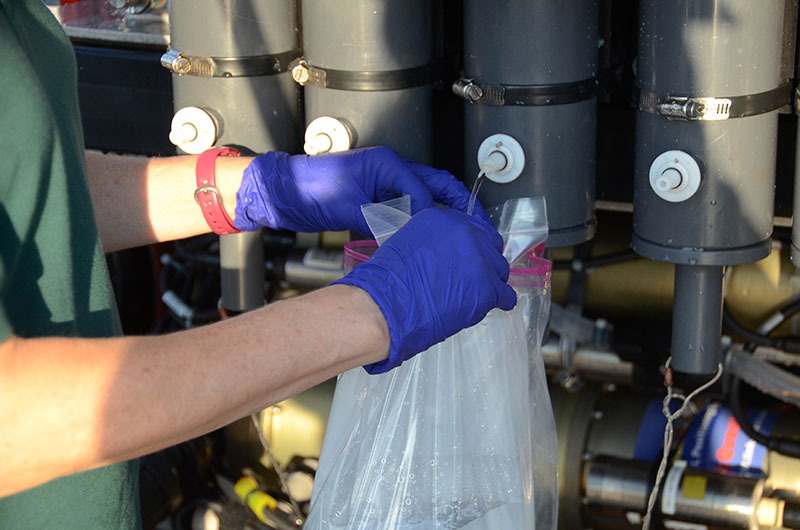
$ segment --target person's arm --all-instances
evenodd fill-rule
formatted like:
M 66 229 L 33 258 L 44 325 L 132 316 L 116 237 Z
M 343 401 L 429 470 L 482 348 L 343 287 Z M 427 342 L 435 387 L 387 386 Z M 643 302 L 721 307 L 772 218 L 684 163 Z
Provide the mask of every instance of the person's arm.
M 217 157 L 216 162 L 216 182 L 225 206 L 236 227 L 243 230 L 254 230 L 264 227 L 304 232 L 316 232 L 328 230 L 349 230 L 368 235 L 369 229 L 360 210 L 362 204 L 390 199 L 406 194 L 410 195 L 413 214 L 433 206 L 435 201 L 465 212 L 470 192 L 450 173 L 411 162 L 387 147 L 373 147 L 323 155 L 311 156 L 272 152 L 256 157 Z M 111 155 L 89 152 L 87 158 L 89 181 L 97 223 L 104 249 L 109 251 L 207 233 L 209 229 L 194 198 L 196 156 L 153 158 Z M 476 203 L 474 215 L 491 224 L 481 206 Z
M 193 195 L 196 186 L 195 167 L 197 156 L 179 156 L 160 158 L 150 158 L 127 155 L 104 154 L 88 150 L 86 156 L 90 189 L 98 228 L 103 246 L 106 252 L 189 237 L 209 232 L 209 228 Z M 228 213 L 233 219 L 237 193 L 244 170 L 253 158 L 247 157 L 217 157 L 216 162 L 216 181 Z
M 0 498 L 60 476 L 142 455 L 213 430 L 317 384 L 347 369 L 387 358 L 390 340 L 385 319 L 367 293 L 355 287 L 336 285 L 208 326 L 164 336 L 99 339 L 48 338 L 38 339 L 7 338 L 0 347 Z

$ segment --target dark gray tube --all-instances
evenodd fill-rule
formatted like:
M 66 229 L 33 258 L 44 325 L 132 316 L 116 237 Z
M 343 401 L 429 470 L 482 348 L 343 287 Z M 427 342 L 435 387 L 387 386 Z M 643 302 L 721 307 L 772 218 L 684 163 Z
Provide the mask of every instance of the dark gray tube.
M 710 374 L 716 372 L 721 358 L 720 348 L 721 342 L 723 270 L 720 266 L 700 266 L 676 265 L 671 348 L 672 359 L 671 366 L 676 371 L 689 374 Z
M 505 133 L 519 141 L 525 151 L 526 163 L 524 171 L 516 181 L 507 184 L 483 183 L 479 196 L 482 204 L 489 208 L 502 205 L 509 198 L 544 195 L 548 203 L 548 221 L 550 229 L 547 244 L 554 247 L 573 245 L 590 239 L 595 231 L 594 208 L 594 186 L 596 139 L 596 98 L 569 104 L 548 106 L 510 106 L 498 107 L 485 104 L 465 104 L 465 180 L 471 185 L 478 173 L 477 154 L 480 143 L 491 134 Z M 467 0 L 464 4 L 464 74 L 480 83 L 523 85 L 550 85 L 584 80 L 597 75 L 598 3 L 590 0 L 489 2 L 481 0 Z
M 218 132 L 216 145 L 239 145 L 258 153 L 273 150 L 297 152 L 299 137 L 298 89 L 287 72 L 282 74 L 251 77 L 213 78 L 173 75 L 174 103 L 176 110 L 188 106 L 202 107 L 215 118 Z M 296 20 L 296 3 L 292 0 L 266 0 L 258 2 L 219 2 L 211 0 L 172 0 L 170 4 L 171 48 L 188 56 L 209 57 L 246 57 L 281 53 L 298 48 L 298 28 Z M 254 232 L 220 237 L 220 248 L 222 272 L 222 305 L 228 310 L 240 312 L 263 306 L 264 268 L 263 246 L 260 232 Z
M 242 312 L 264 306 L 264 285 L 265 281 L 264 262 L 264 247 L 260 231 L 227 235 L 220 237 L 220 255 L 222 299 L 222 304 L 228 311 Z
M 401 2 L 388 2 L 384 0 L 302 0 L 303 39 L 304 57 L 311 66 L 348 72 L 401 70 L 428 65 L 432 60 L 432 9 L 430 0 L 405 0 Z M 308 86 L 304 88 L 306 123 L 325 115 L 344 119 L 353 130 L 358 146 L 388 145 L 410 159 L 430 163 L 432 159 L 432 83 L 419 87 L 386 91 L 360 91 L 338 90 Z

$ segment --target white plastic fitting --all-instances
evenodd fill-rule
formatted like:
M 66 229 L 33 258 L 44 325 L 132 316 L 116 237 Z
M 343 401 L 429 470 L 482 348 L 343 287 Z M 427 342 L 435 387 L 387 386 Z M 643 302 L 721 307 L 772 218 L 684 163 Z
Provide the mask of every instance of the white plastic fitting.
M 331 152 L 338 152 L 345 151 L 351 148 L 352 144 L 352 135 L 347 125 L 342 121 L 336 118 L 328 116 L 323 116 L 315 119 L 307 126 L 304 137 L 304 151 L 309 155 L 321 154 Z
M 682 151 L 672 150 L 663 153 L 656 158 L 651 165 L 649 172 L 649 178 L 652 190 L 661 198 L 669 202 L 682 202 L 694 195 L 699 188 L 701 180 L 701 172 L 699 166 L 692 156 Z
M 488 157 L 481 162 L 480 169 L 486 174 L 492 174 L 505 169 L 508 165 L 508 159 L 504 153 L 498 150 L 491 152 Z
M 171 124 L 171 130 L 169 134 L 169 141 L 188 154 L 199 154 L 213 146 L 216 141 L 217 130 L 215 122 L 209 113 L 200 107 L 184 107 L 177 111 L 173 117 Z
M 489 180 L 498 183 L 508 183 L 516 179 L 523 172 L 525 161 L 524 152 L 520 144 L 513 137 L 503 134 L 495 134 L 486 138 L 479 147 L 477 159 L 479 166 Z

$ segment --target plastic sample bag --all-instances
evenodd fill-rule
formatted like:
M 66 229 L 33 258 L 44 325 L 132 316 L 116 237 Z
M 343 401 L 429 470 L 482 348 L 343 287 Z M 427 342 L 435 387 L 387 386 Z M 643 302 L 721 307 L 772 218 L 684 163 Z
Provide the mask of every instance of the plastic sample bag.
M 534 501 L 534 476 L 544 471 L 544 484 L 555 485 L 555 453 L 534 456 L 541 420 L 531 405 L 531 398 L 541 399 L 544 371 L 529 355 L 529 342 L 542 356 L 539 346 L 549 303 L 550 263 L 529 253 L 512 272 L 510 283 L 518 290 L 519 302 L 513 311 L 493 310 L 478 324 L 459 333 L 384 374 L 371 375 L 359 367 L 339 376 L 315 483 L 310 514 L 303 528 L 312 530 L 335 529 L 372 530 L 405 529 L 534 529 L 540 509 Z M 377 246 L 374 241 L 348 243 L 344 256 L 347 269 L 367 259 Z M 536 403 L 540 411 L 549 411 L 546 437 L 556 438 L 548 396 L 546 403 Z M 540 528 L 554 528 L 554 515 L 551 523 L 540 519 Z M 543 378 L 533 385 L 531 375 Z

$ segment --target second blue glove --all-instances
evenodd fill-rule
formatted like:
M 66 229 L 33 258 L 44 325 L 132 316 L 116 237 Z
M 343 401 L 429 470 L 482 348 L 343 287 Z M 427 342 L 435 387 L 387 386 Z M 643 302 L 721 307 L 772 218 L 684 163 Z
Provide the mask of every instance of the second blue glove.
M 385 242 L 368 261 L 360 265 L 337 283 L 358 287 L 367 291 L 379 307 L 387 321 L 391 339 L 389 359 L 365 367 L 369 373 L 381 373 L 400 365 L 405 360 L 456 333 L 481 321 L 490 310 L 496 307 L 510 311 L 516 303 L 516 294 L 508 284 L 509 266 L 502 254 L 502 238 L 487 222 L 455 210 L 427 209 L 414 216 L 407 224 Z

